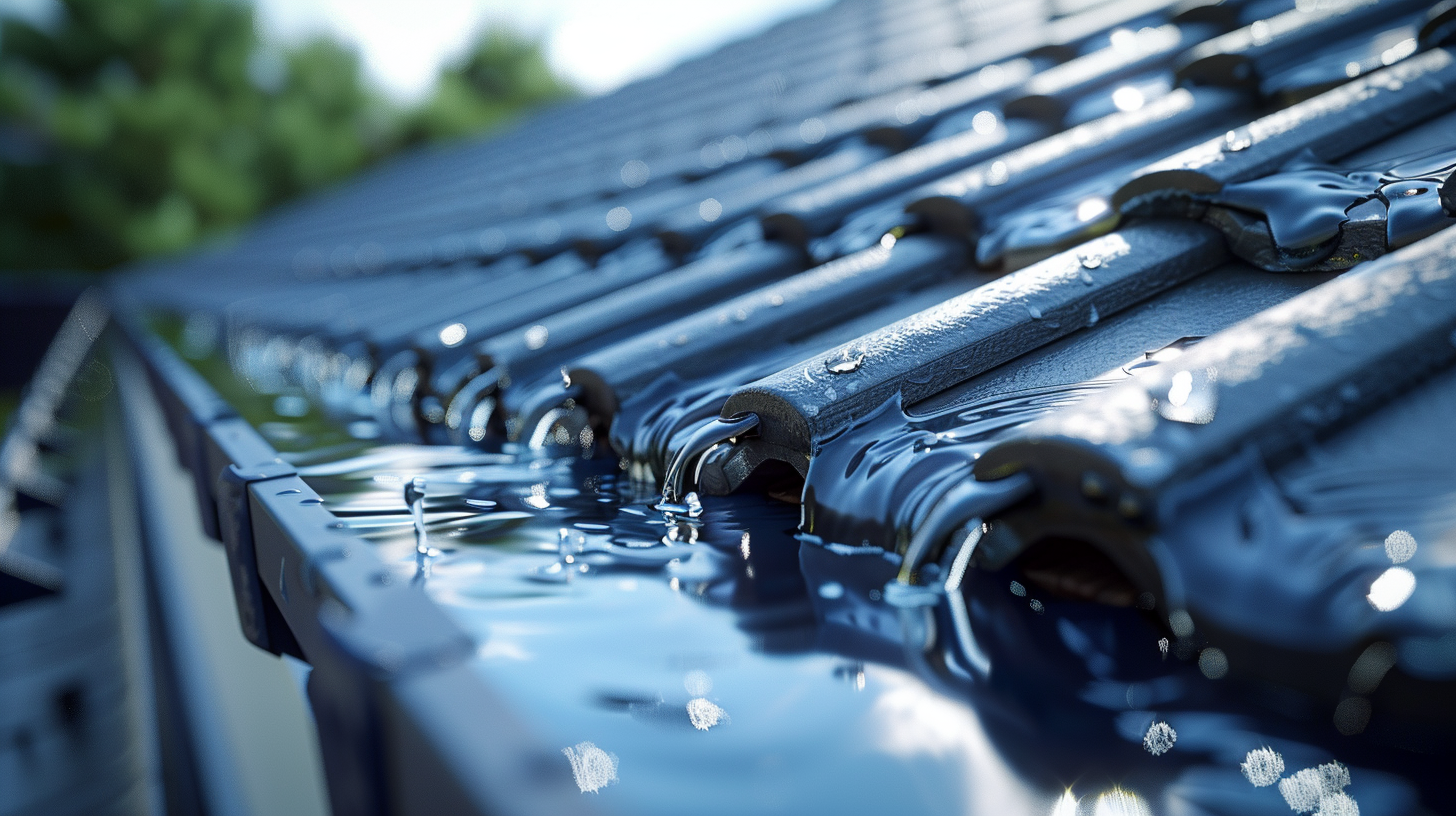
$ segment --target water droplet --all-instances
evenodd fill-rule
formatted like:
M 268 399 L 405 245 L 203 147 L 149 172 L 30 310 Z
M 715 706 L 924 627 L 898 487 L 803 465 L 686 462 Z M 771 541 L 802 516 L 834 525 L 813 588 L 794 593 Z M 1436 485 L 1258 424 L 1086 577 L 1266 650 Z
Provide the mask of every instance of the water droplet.
M 914 100 L 908 99 L 900 102 L 895 108 L 895 115 L 897 120 L 903 124 L 911 124 L 920 118 L 921 115 Z
M 809 118 L 800 123 L 799 134 L 802 141 L 806 144 L 817 144 L 824 139 L 827 133 L 827 129 L 825 124 L 820 118 Z
M 585 551 L 587 540 L 585 534 L 578 530 L 567 528 L 559 528 L 558 533 L 558 555 L 567 563 L 571 563 L 575 556 Z
M 620 177 L 624 185 L 630 188 L 637 188 L 643 186 L 650 178 L 650 169 L 644 161 L 634 159 L 625 163 L 620 172 Z
M 1384 540 L 1385 551 L 1392 563 L 1400 564 L 1410 560 L 1414 555 L 1417 549 L 1417 543 L 1415 539 L 1409 532 L 1402 530 L 1395 530 Z
M 1088 270 L 1096 269 L 1101 267 L 1103 262 L 1101 257 L 1096 255 L 1084 255 L 1080 257 L 1080 263 L 1083 269 Z M 1088 283 L 1092 282 L 1090 276 L 1084 276 L 1084 281 Z
M 439 333 L 439 338 L 442 343 L 448 347 L 453 347 L 459 345 L 467 337 L 467 327 L 462 323 L 457 322 L 449 325 L 441 329 Z
M 1157 408 L 1159 414 L 1169 420 L 1192 424 L 1207 424 L 1215 418 L 1217 403 L 1216 372 L 1213 368 L 1193 371 L 1186 370 L 1175 372 L 1171 378 L 1165 400 L 1159 400 Z
M 1043 315 L 1042 311 L 1035 305 L 1029 303 L 1025 305 L 1027 310 L 1032 319 L 1042 319 Z
M 680 518 L 691 518 L 690 507 L 686 502 L 675 502 L 664 500 L 654 504 L 653 508 L 664 514 L 665 518 L 670 521 Z M 677 533 L 675 529 L 669 529 L 668 534 L 669 538 L 676 540 Z
M 826 582 L 818 587 L 818 593 L 820 597 L 829 600 L 836 600 L 844 596 L 845 590 L 842 584 L 835 582 Z
M 1009 179 L 1009 169 L 1004 161 L 997 160 L 993 162 L 986 173 L 985 182 L 986 186 L 999 186 L 1005 184 Z
M 723 152 L 721 144 L 717 142 L 709 142 L 700 149 L 700 160 L 704 166 L 710 169 L 717 169 L 726 163 L 727 159 Z
M 1100 319 L 1101 318 L 1095 304 L 1089 307 L 1089 314 L 1086 326 L 1091 327 L 1096 326 Z
M 1278 782 L 1278 788 L 1289 807 L 1297 812 L 1308 812 L 1320 807 L 1324 799 L 1342 794 L 1343 789 L 1349 785 L 1350 777 L 1348 769 L 1338 762 L 1330 762 L 1320 766 L 1304 769 Z
M 494 255 L 502 251 L 506 245 L 507 237 L 504 231 L 495 227 L 490 227 L 480 232 L 477 241 L 480 250 L 487 255 Z
M 617 206 L 608 211 L 605 217 L 605 221 L 610 230 L 617 232 L 625 231 L 632 224 L 632 214 L 630 210 L 623 206 Z
M 1338 792 L 1321 796 L 1316 816 L 1359 816 L 1359 807 L 1354 799 L 1344 792 Z
M 730 135 L 721 140 L 719 145 L 725 159 L 730 162 L 736 162 L 745 158 L 749 150 L 747 142 L 742 138 L 736 135 Z
M 1169 618 L 1169 625 L 1174 635 L 1180 638 L 1185 638 L 1191 636 L 1195 629 L 1194 624 L 1190 615 L 1186 610 L 1179 609 L 1170 613 Z
M 562 752 L 570 764 L 574 778 L 581 792 L 596 792 L 618 780 L 618 757 L 599 748 L 589 741 L 584 741 L 572 747 L 563 748 Z
M 532 326 L 525 331 L 523 338 L 528 349 L 537 350 L 545 346 L 549 336 L 549 330 L 543 325 L 539 325 Z
M 1248 135 L 1239 133 L 1238 131 L 1230 130 L 1225 134 L 1223 146 L 1223 150 L 1230 153 L 1239 152 L 1247 149 L 1253 145 L 1253 139 Z
M 1412 595 L 1416 585 L 1416 576 L 1408 569 L 1396 566 L 1387 569 L 1373 582 L 1367 595 L 1367 600 L 1377 611 L 1386 612 L 1392 611 L 1403 605 Z
M 1396 647 L 1391 642 L 1377 641 L 1368 646 L 1355 661 L 1349 672 L 1347 680 L 1350 690 L 1359 695 L 1369 695 L 1375 692 L 1388 672 L 1396 665 L 1398 654 Z
M 424 513 L 424 502 L 426 491 L 426 479 L 422 477 L 413 477 L 404 487 L 404 500 L 411 513 L 416 537 L 416 551 L 419 556 L 428 553 L 427 533 L 425 528 Z
M 1249 751 L 1241 767 L 1242 772 L 1251 784 L 1257 787 L 1268 787 L 1278 782 L 1285 769 L 1285 764 L 1282 756 L 1276 751 L 1266 747 Z
M 977 133 L 983 135 L 988 135 L 996 132 L 1000 125 L 1000 119 L 994 112 L 983 110 L 973 116 L 971 122 L 972 130 Z
M 1229 668 L 1227 656 L 1223 651 L 1217 648 L 1210 647 L 1203 650 L 1199 655 L 1198 664 L 1201 674 L 1210 679 L 1221 679 L 1227 675 Z
M 706 731 L 724 721 L 727 713 L 721 707 L 706 699 L 700 697 L 689 700 L 686 707 L 690 722 L 697 730 Z
M 846 350 L 839 359 L 831 358 L 825 361 L 825 366 L 827 371 L 832 374 L 848 374 L 859 370 L 863 363 L 866 355 L 863 351 L 855 352 Z
M 1159 721 L 1153 723 L 1145 734 L 1143 740 L 1144 748 L 1151 754 L 1155 756 L 1163 755 L 1173 748 L 1177 739 L 1176 731 L 1166 722 Z
M 564 584 L 570 582 L 573 572 L 563 562 L 558 560 L 548 565 L 531 570 L 527 575 L 530 580 L 542 583 L 557 584 Z
M 1119 110 L 1126 112 L 1134 111 L 1142 108 L 1145 103 L 1145 96 L 1139 89 L 1129 86 L 1123 86 L 1113 92 L 1112 101 Z

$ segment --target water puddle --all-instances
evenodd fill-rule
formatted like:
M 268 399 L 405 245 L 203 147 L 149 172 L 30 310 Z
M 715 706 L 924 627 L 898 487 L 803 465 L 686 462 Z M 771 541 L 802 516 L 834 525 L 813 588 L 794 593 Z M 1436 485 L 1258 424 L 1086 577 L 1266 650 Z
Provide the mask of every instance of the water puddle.
M 1090 382 L 1003 394 L 916 415 L 891 402 L 817 451 L 800 506 L 753 494 L 713 497 L 658 489 L 669 463 L 562 456 L 519 442 L 466 447 L 383 444 L 263 406 L 294 445 L 284 453 L 343 524 L 374 546 L 395 580 L 419 584 L 478 644 L 471 666 L 535 734 L 555 749 L 544 778 L 610 812 L 741 812 L 1108 813 L 1278 813 L 1293 805 L 1389 814 L 1439 804 L 1445 774 L 1438 756 L 1393 749 L 1382 694 L 1395 665 L 1423 667 L 1439 681 L 1455 649 L 1442 629 L 1362 648 L 1308 674 L 1347 689 L 1336 708 L 1286 687 L 1250 680 L 1248 642 L 1222 635 L 1205 603 L 1189 612 L 1089 603 L 1055 590 L 1056 581 L 1096 582 L 1096 574 L 1048 577 L 1026 565 L 977 566 L 977 553 L 994 545 L 980 519 L 952 519 L 944 553 L 921 553 L 916 533 L 946 523 L 936 515 L 948 494 L 969 507 L 970 468 L 981 451 L 1021 425 L 1151 365 L 1173 360 L 1193 337 Z M 1252 502 L 1253 516 L 1224 510 L 1183 526 L 1201 537 L 1166 542 L 1181 568 L 1203 577 L 1183 590 L 1223 608 L 1253 608 L 1219 595 L 1218 578 L 1258 569 L 1283 581 L 1318 580 L 1329 524 Z M 1339 545 L 1361 559 L 1333 603 L 1358 626 L 1428 612 L 1427 528 L 1382 529 L 1368 550 Z M 655 450 L 703 449 L 745 430 L 727 423 L 687 443 L 745 372 L 727 372 L 721 381 L 653 386 L 618 419 Z M 1249 524 L 1264 563 L 1210 561 L 1214 517 Z M 1283 490 L 1316 505 L 1333 487 L 1294 476 Z M 1197 422 L 1199 384 L 1191 379 L 1168 402 Z M 1279 625 L 1297 634 L 1318 622 L 1297 604 L 1282 609 Z M 1270 568 L 1270 547 L 1299 562 Z M 1309 597 L 1275 581 L 1270 594 Z M 1312 546 L 1274 548 L 1284 538 Z
M 1276 812 L 1307 793 L 1308 770 L 1339 760 L 1351 780 L 1320 795 L 1348 797 L 1369 813 L 1420 794 L 1369 756 L 1249 708 L 1198 654 L 1179 660 L 1146 613 L 1070 601 L 954 558 L 932 587 L 896 585 L 896 560 L 884 548 L 806 534 L 800 507 L 752 495 L 664 500 L 609 461 L 539 458 L 521 445 L 496 449 L 389 445 L 293 455 L 304 477 L 345 524 L 373 543 L 399 581 L 417 581 L 478 643 L 473 666 L 560 756 L 549 779 L 594 798 L 601 810 L 625 813 L 671 810 L 686 801 L 703 811 L 994 813 L 1177 812 L 1196 804 L 1211 813 Z M 835 493 L 855 497 L 836 505 L 810 498 L 816 531 L 857 529 L 900 523 L 886 511 L 943 479 L 963 478 L 977 447 L 1038 414 L 1082 397 L 1087 388 L 1049 389 L 960 406 L 936 416 L 910 418 L 891 405 L 816 458 L 811 487 L 834 468 Z M 878 444 L 851 450 L 849 438 L 875 428 Z
M 1307 155 L 1297 158 L 1280 171 L 1260 179 L 1227 185 L 1209 200 L 1211 204 L 1256 214 L 1265 220 L 1280 264 L 1290 269 L 1312 268 L 1336 254 L 1335 263 L 1347 266 L 1383 251 L 1402 247 L 1452 224 L 1454 216 L 1442 207 L 1441 186 L 1456 167 L 1456 150 L 1441 148 L 1402 158 L 1383 168 L 1349 170 L 1322 163 Z M 1343 234 L 1352 248 L 1363 240 L 1375 243 L 1360 256 L 1353 250 L 1342 253 L 1338 245 Z M 1366 224 L 1369 236 L 1356 234 Z

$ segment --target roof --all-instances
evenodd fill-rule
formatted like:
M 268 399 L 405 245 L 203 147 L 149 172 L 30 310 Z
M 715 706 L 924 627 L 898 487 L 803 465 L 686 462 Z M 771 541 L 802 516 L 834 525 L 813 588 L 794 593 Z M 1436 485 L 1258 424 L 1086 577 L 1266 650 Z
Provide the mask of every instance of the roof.
M 498 592 L 448 568 L 459 561 L 525 569 L 508 558 L 430 553 L 423 507 L 484 543 L 496 529 L 561 530 L 555 567 L 525 577 L 564 585 L 581 555 L 583 575 L 637 568 L 683 585 L 673 572 L 698 539 L 731 555 L 743 534 L 733 580 L 701 579 L 708 612 L 650 630 L 680 653 L 694 637 L 755 667 L 743 683 L 785 680 L 759 660 L 779 647 L 728 645 L 758 604 L 813 614 L 793 626 L 815 653 L 909 672 L 909 687 L 948 697 L 956 741 L 998 705 L 995 760 L 974 766 L 1027 803 L 1045 795 L 1051 780 L 1132 774 L 1165 800 L 1201 801 L 1184 776 L 1137 764 L 1172 745 L 1154 725 L 1200 735 L 1215 709 L 1252 717 L 1248 732 L 1287 740 L 1293 758 L 1351 754 L 1395 781 L 1358 789 L 1366 806 L 1431 794 L 1418 761 L 1404 777 L 1375 748 L 1447 749 L 1453 638 L 1451 365 L 1456 360 L 1456 5 L 1393 1 L 962 3 L 845 1 L 599 99 L 555 107 L 496 139 L 412 156 L 264 220 L 234 244 L 128 275 L 116 291 L 235 398 L 338 516 L 375 539 L 387 562 L 434 574 L 432 600 L 486 639 L 502 618 L 518 628 L 598 614 L 631 629 L 663 607 L 626 601 L 613 613 L 605 577 L 572 612 L 482 611 L 458 599 Z M 796 514 L 800 546 L 776 567 L 787 595 L 770 593 L 754 577 L 749 528 Z M 1064 743 L 1037 764 L 1023 752 L 1028 722 L 1078 740 L 1153 740 L 1102 765 Z M 798 764 L 805 786 L 782 799 L 883 796 L 897 771 L 828 793 L 835 775 Z M 418 554 L 393 489 L 356 486 L 421 473 L 437 506 L 421 498 Z M 662 530 L 642 527 L 626 511 L 592 517 L 584 486 L 620 510 L 662 486 Z M 788 717 L 840 763 L 853 757 L 810 708 Z M 554 736 L 543 695 L 515 691 L 520 716 Z M 1208 725 L 1207 751 L 1259 748 L 1228 725 Z M 325 444 L 406 444 L 378 460 L 331 454 Z M 667 770 L 631 803 L 652 810 L 666 802 Z M 741 807 L 752 800 L 726 777 L 697 780 Z M 587 644 L 545 636 L 543 667 Z M 753 751 L 790 736 L 772 726 L 745 727 Z M 1271 792 L 1234 780 L 1229 802 Z M 289 425 L 291 416 L 323 417 L 332 431 Z M 622 542 L 664 538 L 659 556 Z M 601 651 L 582 658 L 587 672 L 616 659 Z M 490 674 L 496 683 L 529 683 L 530 673 Z M 870 715 L 852 705 L 824 708 L 848 718 Z

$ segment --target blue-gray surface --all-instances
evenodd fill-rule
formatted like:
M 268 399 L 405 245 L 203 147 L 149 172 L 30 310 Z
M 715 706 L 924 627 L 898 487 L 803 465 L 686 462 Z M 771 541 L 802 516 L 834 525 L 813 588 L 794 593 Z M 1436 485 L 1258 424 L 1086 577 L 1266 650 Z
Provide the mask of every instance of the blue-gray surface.
M 128 275 L 116 294 L 199 366 L 348 528 L 372 542 L 390 581 L 418 586 L 476 646 L 461 664 L 520 724 L 541 788 L 583 792 L 583 807 L 611 812 L 1249 813 L 1406 814 L 1448 810 L 1441 762 L 1456 744 L 1456 537 L 1452 363 L 1456 361 L 1456 181 L 1456 68 L 1451 3 L 1116 0 L 1001 4 L 845 1 L 608 96 L 547 111 L 497 140 L 411 157 L 270 218 L 232 245 Z M 437 747 L 462 779 L 493 761 Z M 468 712 L 472 699 L 438 699 L 432 705 Z

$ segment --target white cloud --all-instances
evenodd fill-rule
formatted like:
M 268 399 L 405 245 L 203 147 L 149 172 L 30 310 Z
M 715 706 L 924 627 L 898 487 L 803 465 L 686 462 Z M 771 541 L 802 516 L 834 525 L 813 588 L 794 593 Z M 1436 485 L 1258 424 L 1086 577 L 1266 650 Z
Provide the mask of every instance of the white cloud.
M 804 11 L 828 5 L 828 0 L 741 0 L 735 3 L 686 3 L 669 0 L 539 0 L 529 3 L 512 3 L 505 0 L 349 0 L 256 0 L 263 34 L 290 42 L 324 31 L 356 46 L 369 76 L 390 94 L 405 101 L 426 95 L 441 64 L 462 51 L 486 22 L 498 19 L 545 38 L 548 58 L 558 70 L 590 93 L 605 92 Z

